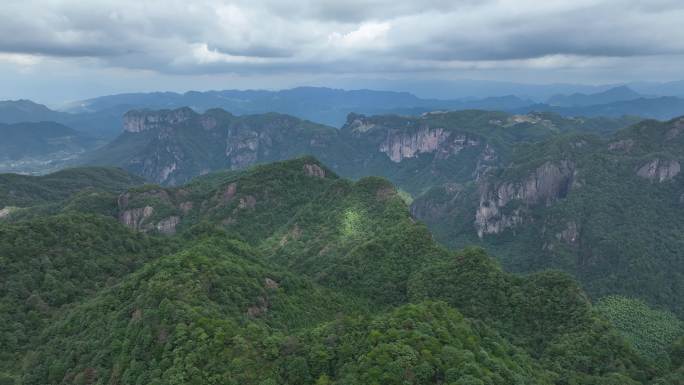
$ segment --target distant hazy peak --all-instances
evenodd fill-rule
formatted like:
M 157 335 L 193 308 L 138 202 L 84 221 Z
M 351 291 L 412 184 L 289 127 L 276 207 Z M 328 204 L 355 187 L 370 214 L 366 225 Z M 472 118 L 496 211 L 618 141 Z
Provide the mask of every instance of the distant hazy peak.
M 584 106 L 610 103 L 620 101 L 627 101 L 641 98 L 643 96 L 627 86 L 622 86 L 614 87 L 602 92 L 591 94 L 576 93 L 569 95 L 555 95 L 548 100 L 549 104 L 557 106 Z

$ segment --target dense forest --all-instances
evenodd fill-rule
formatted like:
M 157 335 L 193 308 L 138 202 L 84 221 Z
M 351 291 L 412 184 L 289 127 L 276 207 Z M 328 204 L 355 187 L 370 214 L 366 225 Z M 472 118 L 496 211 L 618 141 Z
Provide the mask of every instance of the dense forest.
M 496 255 L 506 270 L 523 274 L 551 268 L 565 271 L 576 277 L 594 301 L 611 294 L 642 299 L 649 306 L 674 313 L 681 319 L 684 315 L 684 267 L 681 218 L 684 213 L 684 179 L 679 171 L 684 161 L 684 120 L 676 119 L 666 122 L 648 120 L 619 131 L 606 138 L 577 133 L 561 135 L 537 142 L 520 144 L 514 148 L 508 166 L 493 169 L 489 175 L 476 183 L 437 186 L 415 200 L 412 207 L 414 215 L 426 222 L 438 240 L 454 248 L 477 244 Z
M 0 384 L 564 384 L 683 384 L 684 336 L 675 316 L 629 298 L 607 297 L 594 304 L 571 277 L 555 270 L 520 276 L 505 272 L 483 249 L 450 250 L 435 242 L 427 227 L 411 216 L 404 196 L 387 180 L 373 177 L 353 181 L 342 179 L 314 158 L 308 157 L 202 176 L 185 185 L 171 188 L 149 185 L 118 170 L 95 168 L 69 170 L 43 177 L 4 176 L 0 206 L 9 207 L 0 221 Z M 19 193 L 28 188 L 34 195 Z

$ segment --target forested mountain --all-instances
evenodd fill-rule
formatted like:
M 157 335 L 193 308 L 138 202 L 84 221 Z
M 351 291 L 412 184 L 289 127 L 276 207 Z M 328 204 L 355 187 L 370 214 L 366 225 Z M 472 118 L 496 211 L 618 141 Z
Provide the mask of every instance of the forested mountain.
M 59 210 L 32 216 L 6 215 L 0 225 L 0 343 L 0 380 L 4 384 L 570 384 L 679 384 L 682 360 L 682 341 L 665 348 L 658 363 L 639 351 L 597 313 L 579 287 L 568 276 L 551 271 L 520 277 L 505 272 L 479 248 L 452 252 L 435 243 L 425 226 L 413 220 L 402 197 L 388 181 L 374 177 L 351 181 L 342 179 L 313 157 L 305 158 L 206 175 L 180 187 L 136 186 L 116 194 L 127 182 L 115 173 L 108 195 L 101 195 L 102 206 L 115 207 L 112 212 L 93 210 L 69 184 L 47 184 L 73 175 L 80 182 L 79 172 L 30 180 L 56 193 L 31 203 L 36 214 L 41 206 L 59 206 Z
M 173 185 L 182 183 L 195 176 L 221 169 L 240 169 L 253 164 L 285 159 L 303 154 L 330 152 L 337 134 L 336 129 L 289 116 L 272 113 L 259 115 L 236 116 L 220 109 L 210 110 L 201 115 L 189 108 L 173 110 L 149 111 L 131 111 L 124 117 L 124 133 L 106 146 L 81 159 L 82 163 L 88 164 L 120 166 L 151 181 Z
M 52 202 L 59 202 L 82 190 L 93 189 L 114 193 L 120 192 L 132 186 L 141 184 L 145 181 L 140 177 L 127 173 L 121 169 L 109 168 L 84 168 L 67 169 L 43 176 L 30 176 L 11 174 L 0 174 L 0 206 L 29 207 Z
M 484 179 L 472 184 L 446 185 L 436 188 L 414 201 L 413 213 L 428 224 L 439 239 L 450 245 L 481 244 L 498 255 L 506 269 L 519 272 L 528 272 L 548 268 L 556 268 L 572 273 L 593 298 L 613 294 L 642 298 L 652 305 L 671 310 L 680 317 L 684 316 L 684 260 L 681 253 L 682 248 L 684 179 L 681 174 L 684 150 L 684 120 L 680 118 L 668 122 L 646 121 L 620 131 L 608 139 L 585 135 L 562 135 L 537 143 L 524 144 L 517 147 L 508 166 L 494 170 Z
M 380 175 L 388 178 L 402 188 L 416 194 L 438 183 L 473 180 L 489 167 L 506 162 L 512 143 L 537 140 L 569 131 L 609 133 L 638 120 L 634 118 L 607 119 L 603 118 L 586 119 L 566 118 L 553 114 L 510 115 L 505 113 L 472 110 L 455 112 L 434 112 L 415 117 L 391 115 L 369 117 L 351 113 L 340 130 L 285 115 L 269 114 L 237 116 L 216 108 L 200 115 L 187 107 L 178 110 L 130 111 L 124 118 L 124 133 L 108 145 L 80 159 L 83 164 L 110 165 L 119 166 L 155 182 L 172 185 L 182 183 L 195 176 L 223 168 L 240 169 L 253 164 L 285 159 L 299 155 L 313 154 L 341 175 L 357 178 L 370 175 Z
M 188 109 L 132 112 L 127 117 L 126 133 L 99 155 L 123 154 L 139 145 L 133 161 L 120 163 L 108 161 L 169 185 L 181 183 L 192 176 L 223 167 L 239 170 L 246 166 L 304 154 L 316 154 L 333 172 L 356 179 L 371 175 L 384 176 L 417 199 L 412 204 L 413 215 L 427 223 L 440 241 L 457 249 L 475 243 L 495 252 L 507 270 L 526 272 L 552 268 L 572 273 L 594 299 L 617 294 L 645 300 L 651 306 L 669 310 L 682 317 L 682 276 L 684 268 L 679 257 L 679 208 L 684 187 L 678 183 L 682 151 L 678 133 L 682 128 L 681 119 L 665 123 L 648 121 L 620 130 L 635 119 L 566 118 L 550 113 L 519 115 L 481 111 L 437 112 L 416 117 L 351 115 L 340 130 L 277 114 L 236 117 L 218 109 L 200 115 Z M 160 218 L 143 226 L 161 229 L 177 225 L 177 218 Z
M 534 142 L 568 132 L 591 132 L 601 135 L 610 133 L 639 120 L 638 118 L 567 118 L 551 113 L 531 113 L 523 115 L 512 115 L 508 113 L 477 110 L 449 112 L 430 112 L 417 117 L 395 116 L 367 116 L 351 114 L 346 125 L 341 129 L 339 142 L 356 151 L 352 157 L 346 153 L 342 159 L 327 163 L 342 175 L 357 178 L 368 175 L 384 176 L 416 197 L 433 186 L 443 183 L 465 182 L 479 179 L 493 167 L 508 164 L 511 150 L 517 143 Z

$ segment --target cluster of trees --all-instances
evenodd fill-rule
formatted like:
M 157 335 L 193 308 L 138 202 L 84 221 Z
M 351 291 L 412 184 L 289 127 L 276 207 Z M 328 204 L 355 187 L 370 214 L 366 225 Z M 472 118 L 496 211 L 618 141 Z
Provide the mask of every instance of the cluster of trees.
M 641 300 L 617 296 L 608 296 L 600 299 L 595 306 L 598 312 L 611 322 L 616 328 L 630 343 L 635 349 L 645 356 L 653 359 L 658 363 L 667 364 L 667 351 L 680 338 L 684 337 L 684 323 L 670 312 L 663 310 L 658 310 L 650 308 Z

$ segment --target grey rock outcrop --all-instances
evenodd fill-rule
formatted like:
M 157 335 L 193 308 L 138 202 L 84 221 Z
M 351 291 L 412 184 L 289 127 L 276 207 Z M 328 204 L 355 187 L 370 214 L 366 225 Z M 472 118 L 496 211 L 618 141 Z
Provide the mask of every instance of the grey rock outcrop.
M 323 178 L 325 178 L 325 170 L 324 170 L 319 166 L 315 164 L 307 164 L 303 165 L 306 175 L 314 177 Z
M 566 228 L 556 235 L 557 239 L 566 243 L 572 245 L 576 244 L 579 240 L 580 232 L 579 227 L 575 221 L 571 221 L 567 223 Z
M 148 111 L 146 110 L 135 110 L 127 112 L 123 118 L 123 127 L 125 132 L 134 133 L 138 133 L 180 123 L 197 116 L 196 112 L 189 108 L 182 108 L 174 110 Z
M 407 158 L 413 158 L 423 153 L 436 153 L 439 158 L 447 158 L 449 155 L 456 154 L 466 147 L 479 145 L 479 141 L 464 134 L 454 134 L 443 128 L 432 128 L 425 126 L 413 132 L 396 132 L 392 131 L 388 132 L 387 138 L 380 146 L 379 151 L 386 154 L 393 162 L 398 163 Z
M 149 206 L 144 207 L 136 208 L 126 210 L 121 212 L 119 216 L 119 221 L 126 226 L 134 230 L 141 231 L 148 230 L 149 226 L 144 222 L 153 215 L 154 211 L 153 207 Z
M 672 179 L 680 173 L 681 169 L 680 163 L 675 160 L 663 160 L 655 159 L 638 168 L 637 173 L 636 171 L 637 176 L 647 179 L 651 181 L 661 183 Z
M 567 161 L 562 161 L 556 164 L 548 161 L 539 167 L 530 175 L 522 181 L 505 182 L 495 186 L 485 182 L 480 186 L 479 203 L 475 216 L 475 226 L 478 236 L 482 237 L 486 234 L 497 234 L 508 228 L 515 227 L 523 222 L 524 208 L 540 204 L 549 204 L 566 196 L 572 187 L 575 176 L 575 168 L 574 163 Z M 513 202 L 519 202 L 520 205 L 504 212 L 503 208 Z
M 6 207 L 2 209 L 0 209 L 0 219 L 3 219 L 9 217 L 13 210 L 15 209 L 12 207 Z
M 158 222 L 156 226 L 156 230 L 161 233 L 170 235 L 176 233 L 176 227 L 180 222 L 180 217 L 176 216 L 172 216 L 162 220 Z
M 145 202 L 157 202 L 164 206 L 173 206 L 170 195 L 164 189 L 153 189 L 148 191 L 133 193 L 135 192 L 128 192 L 120 195 L 118 199 L 119 219 L 120 223 L 134 230 L 143 232 L 156 231 L 163 234 L 175 234 L 177 225 L 182 221 L 179 216 L 173 215 L 157 221 L 155 218 L 156 209 L 150 203 L 142 207 L 136 207 L 134 203 L 132 208 L 131 203 L 138 199 L 142 199 Z M 185 206 L 188 210 L 192 209 L 192 202 L 186 202 L 179 205 L 182 212 Z

